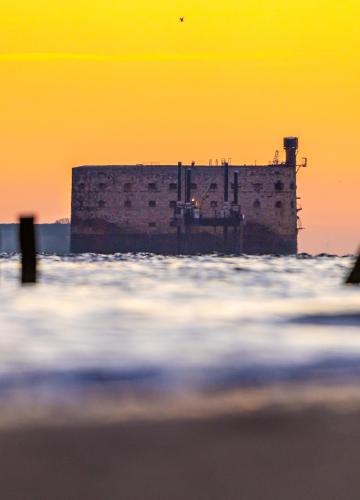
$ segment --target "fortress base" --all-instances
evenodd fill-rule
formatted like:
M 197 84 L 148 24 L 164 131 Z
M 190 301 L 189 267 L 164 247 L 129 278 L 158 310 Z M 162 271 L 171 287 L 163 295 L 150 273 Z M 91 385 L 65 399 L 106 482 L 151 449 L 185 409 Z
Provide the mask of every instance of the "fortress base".
M 204 231 L 190 234 L 182 234 L 179 239 L 176 234 L 157 234 L 151 235 L 129 234 L 114 234 L 90 235 L 72 234 L 71 241 L 71 253 L 102 253 L 106 254 L 134 252 L 144 252 L 169 255 L 185 254 L 183 255 L 207 254 L 216 252 L 226 254 L 277 254 L 282 255 L 297 254 L 296 237 L 283 236 L 273 233 L 260 225 L 245 226 L 243 238 L 235 234 L 229 229 L 226 241 L 224 239 L 222 230 L 217 234 L 212 234 Z

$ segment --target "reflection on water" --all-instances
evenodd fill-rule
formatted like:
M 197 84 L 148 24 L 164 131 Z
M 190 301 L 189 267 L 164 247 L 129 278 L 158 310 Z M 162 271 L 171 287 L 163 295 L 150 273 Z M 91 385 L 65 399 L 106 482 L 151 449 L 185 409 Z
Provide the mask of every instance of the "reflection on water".
M 60 387 L 72 385 L 104 384 L 108 382 L 124 383 L 128 387 L 145 386 L 161 388 L 222 386 L 319 377 L 357 376 L 360 369 L 360 289 L 341 285 L 353 261 L 350 257 L 224 257 L 220 256 L 170 257 L 147 255 L 117 255 L 109 256 L 84 254 L 77 256 L 44 256 L 40 258 L 40 283 L 36 286 L 18 287 L 19 262 L 17 256 L 1 256 L 0 315 L 0 389 L 3 393 L 14 387 Z

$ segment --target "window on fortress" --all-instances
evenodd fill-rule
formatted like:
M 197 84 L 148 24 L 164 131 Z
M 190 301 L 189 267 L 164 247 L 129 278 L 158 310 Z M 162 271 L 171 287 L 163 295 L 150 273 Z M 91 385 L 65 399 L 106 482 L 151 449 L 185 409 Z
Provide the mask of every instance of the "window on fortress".
M 177 184 L 175 183 L 170 183 L 169 186 L 169 190 L 172 191 L 176 191 L 177 189 Z
M 290 190 L 294 190 L 295 188 L 295 184 L 296 183 L 292 182 L 290 184 Z
M 211 201 L 210 205 L 212 208 L 216 208 L 218 205 L 217 201 Z
M 257 209 L 261 207 L 261 204 L 259 200 L 258 199 L 254 201 L 253 206 L 253 207 Z
M 156 183 L 148 183 L 148 189 L 151 190 L 156 190 Z
M 210 186 L 210 190 L 213 191 L 217 190 L 217 183 L 211 183 Z
M 274 184 L 274 187 L 276 191 L 282 191 L 284 188 L 284 184 L 280 180 L 278 181 Z
M 105 201 L 104 200 L 100 200 L 98 204 L 99 207 L 102 208 L 105 206 Z
M 254 182 L 253 187 L 256 192 L 260 192 L 263 188 L 263 184 L 261 183 L 255 183 Z
M 151 207 L 156 207 L 156 201 L 154 200 L 150 200 L 148 204 L 150 208 Z
M 281 201 L 277 201 L 275 204 L 275 207 L 278 208 L 282 208 L 283 205 Z
M 176 208 L 177 204 L 177 202 L 175 201 L 170 201 L 169 203 L 169 207 L 172 208 Z
M 83 183 L 79 183 L 78 188 L 80 190 L 84 190 L 85 184 Z
M 100 190 L 106 189 L 104 188 L 106 187 L 105 183 L 99 183 L 98 186 Z
M 124 186 L 124 191 L 126 192 L 130 192 L 132 187 L 132 184 L 130 183 L 125 183 Z
M 130 200 L 126 200 L 124 203 L 124 205 L 126 208 L 130 208 L 132 205 L 132 204 Z
M 156 222 L 151 222 L 147 225 L 149 225 L 149 227 L 156 227 Z
M 196 190 L 197 188 L 197 184 L 195 183 L 191 183 L 191 190 Z

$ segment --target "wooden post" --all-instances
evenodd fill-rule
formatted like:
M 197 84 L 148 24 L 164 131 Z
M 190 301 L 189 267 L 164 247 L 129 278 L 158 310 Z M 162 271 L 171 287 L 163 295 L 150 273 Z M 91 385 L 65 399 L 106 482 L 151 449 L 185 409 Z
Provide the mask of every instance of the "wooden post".
M 353 269 L 352 270 L 346 281 L 347 284 L 360 284 L 360 255 L 359 255 Z
M 36 263 L 36 247 L 35 236 L 34 217 L 21 217 L 20 220 L 19 233 L 21 257 L 21 281 L 23 284 L 28 283 L 36 283 L 37 274 Z

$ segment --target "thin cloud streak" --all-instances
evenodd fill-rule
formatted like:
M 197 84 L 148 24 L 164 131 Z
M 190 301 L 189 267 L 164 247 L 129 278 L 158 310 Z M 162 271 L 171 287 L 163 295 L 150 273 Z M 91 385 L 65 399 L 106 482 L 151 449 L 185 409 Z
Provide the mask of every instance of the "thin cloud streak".
M 238 60 L 250 58 L 266 58 L 276 56 L 294 56 L 294 51 L 248 51 L 227 53 L 215 52 L 208 53 L 204 52 L 194 53 L 141 53 L 119 54 L 62 53 L 52 52 L 48 52 L 30 53 L 26 52 L 22 53 L 0 53 L 0 61 L 79 61 L 110 62 L 155 61 L 200 61 L 223 60 Z

